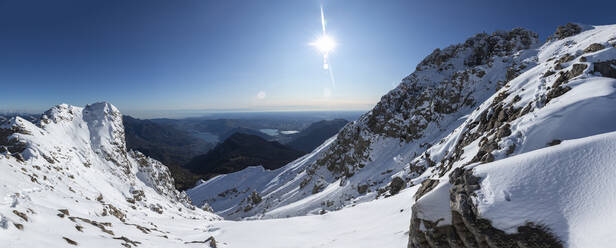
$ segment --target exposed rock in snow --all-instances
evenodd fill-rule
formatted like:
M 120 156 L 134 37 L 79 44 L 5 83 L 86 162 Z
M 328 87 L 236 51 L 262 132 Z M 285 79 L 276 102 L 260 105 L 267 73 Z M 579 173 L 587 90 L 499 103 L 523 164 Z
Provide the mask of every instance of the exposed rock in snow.
M 542 153 L 534 150 L 549 146 L 559 147 L 568 140 L 616 131 L 616 127 L 613 123 L 616 112 L 611 106 L 616 106 L 616 80 L 606 77 L 605 65 L 616 58 L 616 50 L 612 48 L 598 48 L 595 44 L 605 43 L 616 36 L 616 25 L 592 27 L 576 35 L 565 37 L 559 40 L 551 40 L 536 50 L 537 64 L 511 81 L 501 90 L 469 115 L 465 122 L 445 139 L 456 143 L 445 151 L 441 144 L 428 148 L 427 154 L 444 154 L 426 173 L 433 179 L 441 179 L 439 185 L 423 195 L 414 206 L 414 214 L 409 247 L 427 247 L 426 242 L 432 237 L 436 243 L 439 236 L 449 233 L 448 242 L 463 242 L 465 247 L 475 247 L 475 244 L 464 241 L 469 234 L 477 242 L 505 242 L 521 244 L 527 242 L 518 238 L 533 236 L 524 232 L 534 228 L 533 234 L 548 247 L 559 246 L 550 241 L 550 233 L 555 233 L 558 242 L 574 247 L 601 247 L 606 245 L 591 245 L 587 242 L 575 243 L 570 237 L 583 236 L 579 229 L 573 228 L 571 223 L 556 222 L 559 218 L 574 219 L 573 213 L 567 213 L 565 217 L 551 215 L 547 218 L 525 215 L 520 212 L 499 208 L 495 201 L 481 202 L 482 194 L 504 194 L 503 201 L 508 203 L 512 189 L 504 189 L 496 191 L 477 187 L 465 182 L 465 191 L 457 190 L 455 168 L 475 166 L 479 163 L 486 163 L 476 168 L 495 168 L 492 164 L 506 163 L 503 161 L 519 161 L 515 166 L 524 167 L 534 163 L 516 158 Z M 561 171 L 560 164 L 575 162 L 577 167 L 566 168 L 573 173 L 591 166 L 569 155 L 568 160 L 559 160 L 559 170 L 548 167 L 534 175 L 548 179 L 561 177 L 550 170 Z M 568 199 L 544 206 L 546 211 L 557 211 L 560 207 L 568 208 Z M 532 174 L 522 175 L 504 174 L 517 185 Z M 480 210 L 483 204 L 499 214 L 491 216 Z M 599 63 L 604 73 L 593 74 L 593 67 Z M 571 191 L 585 190 L 578 185 L 569 185 Z M 498 225 L 511 219 L 516 219 L 516 224 Z M 450 198 L 451 208 L 436 208 L 435 205 L 447 206 Z M 501 185 L 502 180 L 489 180 L 496 185 Z M 538 203 L 542 202 L 543 197 L 529 198 L 534 199 Z M 535 184 L 536 190 L 547 186 Z M 552 163 L 543 162 L 538 165 L 547 166 Z M 554 189 L 553 194 L 563 191 Z M 475 221 L 481 219 L 484 225 Z M 611 189 L 615 185 L 604 186 Z M 477 225 L 487 227 L 477 229 Z M 424 221 L 430 226 L 427 230 Z M 510 156 L 515 157 L 499 161 Z M 528 208 L 528 212 L 537 211 Z M 448 177 L 450 181 L 441 180 Z M 607 211 L 607 215 L 614 214 Z
M 409 247 L 439 247 L 439 245 L 462 247 L 561 247 L 563 242 L 569 247 L 610 247 L 616 240 L 610 231 L 616 229 L 616 224 L 612 220 L 616 219 L 616 213 L 611 206 L 616 205 L 616 199 L 612 197 L 616 182 L 612 178 L 616 170 L 612 162 L 616 160 L 616 131 L 585 138 L 567 141 L 559 145 L 530 152 L 495 162 L 472 166 L 467 169 L 457 168 L 449 175 L 449 193 L 443 197 L 421 198 L 413 207 Z M 444 205 L 449 200 L 450 211 L 435 211 L 434 204 Z M 431 195 L 442 195 L 435 190 Z M 433 218 L 446 217 L 440 221 Z M 447 220 L 448 224 L 441 224 Z
M 560 26 L 557 28 L 556 32 L 552 35 L 551 39 L 562 39 L 575 35 L 579 34 L 582 30 L 582 28 L 580 25 L 573 23 L 567 23 L 566 25 Z

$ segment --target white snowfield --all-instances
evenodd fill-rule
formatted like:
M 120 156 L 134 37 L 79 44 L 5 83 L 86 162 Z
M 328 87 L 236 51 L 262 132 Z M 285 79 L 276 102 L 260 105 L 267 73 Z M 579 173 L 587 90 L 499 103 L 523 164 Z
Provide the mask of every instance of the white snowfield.
M 481 189 L 477 191 L 476 201 L 480 215 L 491 220 L 494 226 L 509 233 L 516 232 L 516 227 L 524 225 L 529 221 L 548 226 L 552 232 L 571 247 L 613 247 L 616 241 L 616 195 L 614 191 L 616 187 L 616 131 L 585 138 L 565 141 L 559 145 L 538 150 L 490 163 L 480 165 L 474 168 L 474 174 L 482 178 Z
M 350 206 L 342 210 L 319 215 L 304 216 L 276 219 L 236 221 L 213 221 L 210 228 L 219 229 L 213 233 L 217 240 L 227 243 L 228 247 L 265 248 L 345 248 L 364 247 L 368 248 L 379 247 L 406 247 L 408 240 L 409 220 L 411 216 L 410 208 L 413 201 L 412 197 L 416 190 L 416 186 L 405 190 L 394 196 L 380 200 L 363 203 L 354 206 Z

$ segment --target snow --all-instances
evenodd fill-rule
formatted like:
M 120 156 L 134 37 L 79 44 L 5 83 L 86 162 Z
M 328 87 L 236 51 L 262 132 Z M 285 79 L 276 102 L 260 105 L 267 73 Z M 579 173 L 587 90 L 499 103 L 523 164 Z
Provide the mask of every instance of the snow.
M 430 193 L 424 196 L 417 201 L 419 203 L 416 208 L 412 210 L 416 212 L 418 218 L 435 222 L 451 223 L 451 218 L 450 213 L 451 211 L 449 207 L 450 197 L 449 191 L 450 185 L 448 182 L 443 182 L 438 184 Z
M 409 220 L 411 216 L 410 207 L 413 201 L 412 196 L 418 187 L 414 187 L 402 191 L 396 195 L 380 200 L 359 204 L 345 208 L 339 211 L 331 212 L 321 215 L 303 216 L 287 218 L 246 221 L 228 221 L 212 222 L 208 228 L 217 229 L 213 233 L 217 240 L 224 242 L 230 247 L 271 248 L 281 248 L 292 247 L 296 248 L 335 247 L 339 248 L 374 247 L 406 247 L 408 240 Z
M 39 126 L 16 116 L 0 128 L 21 130 L 10 137 L 25 144 L 22 162 L 8 152 L 0 155 L 0 239 L 4 247 L 63 247 L 68 244 L 65 237 L 87 247 L 118 247 L 123 241 L 116 238 L 124 237 L 138 242 L 147 247 L 165 247 L 183 245 L 186 241 L 203 240 L 210 236 L 191 230 L 202 223 L 220 219 L 217 215 L 191 207 L 185 195 L 174 189 L 166 167 L 153 159 L 147 158 L 139 153 L 126 151 L 121 116 L 115 107 L 107 103 L 97 103 L 83 108 L 61 104 L 47 111 Z M 107 232 L 89 222 L 106 223 Z M 134 193 L 144 191 L 140 200 Z M 69 215 L 59 216 L 64 208 Z M 135 225 L 147 228 L 145 232 L 138 229 Z M 112 215 L 115 209 L 121 214 Z M 171 232 L 176 228 L 180 228 L 179 232 Z M 76 226 L 81 226 L 82 230 L 78 230 Z
M 193 208 L 184 201 L 185 195 L 172 189 L 167 169 L 157 161 L 134 152 L 127 152 L 125 148 L 121 115 L 113 105 L 106 103 L 97 103 L 84 108 L 67 105 L 59 105 L 46 112 L 46 116 L 39 127 L 17 116 L 1 128 L 19 127 L 22 133 L 14 133 L 14 137 L 26 144 L 25 161 L 21 162 L 8 153 L 0 154 L 0 239 L 3 247 L 63 247 L 70 246 L 63 238 L 68 238 L 83 247 L 117 247 L 124 243 L 130 246 L 151 247 L 204 247 L 203 241 L 214 236 L 218 247 L 268 247 L 400 247 L 407 243 L 412 196 L 416 188 L 408 189 L 384 200 L 350 206 L 340 211 L 317 215 L 271 220 L 241 221 L 223 221 L 214 214 Z M 124 220 L 110 214 L 110 204 L 125 215 Z M 260 167 L 251 167 L 247 170 L 258 174 L 267 172 Z M 136 190 L 144 190 L 143 200 L 139 200 L 133 195 Z M 88 221 L 104 223 L 106 232 Z M 138 243 L 134 245 L 121 240 L 121 236 Z M 276 182 L 280 175 L 272 173 L 271 181 Z M 58 215 L 64 208 L 69 214 L 62 217 Z M 152 206 L 158 206 L 164 211 L 158 214 Z M 27 220 L 21 218 L 14 211 L 25 214 Z M 216 177 L 208 183 L 215 182 L 225 177 Z M 290 172 L 297 167 L 286 167 L 285 171 Z M 251 182 L 250 176 L 242 179 Z M 300 162 L 311 158 L 300 158 Z
M 467 117 L 465 122 L 447 137 L 444 142 L 428 149 L 429 153 L 452 154 L 453 150 L 447 147 L 447 153 L 442 150 L 450 143 L 457 143 L 463 130 L 478 130 L 470 125 L 479 119 L 482 113 L 495 114 L 492 107 L 494 99 L 502 92 L 510 94 L 500 102 L 511 103 L 518 108 L 532 106 L 531 112 L 509 122 L 511 135 L 495 140 L 500 148 L 493 152 L 496 162 L 469 165 L 472 158 L 478 151 L 482 137 L 487 139 L 494 137 L 492 133 L 484 133 L 473 142 L 463 147 L 463 156 L 452 164 L 452 168 L 463 166 L 474 167 L 475 175 L 483 178 L 480 190 L 475 192 L 478 196 L 475 200 L 481 218 L 489 219 L 494 227 L 511 233 L 517 231 L 517 227 L 530 222 L 544 225 L 569 247 L 610 247 L 614 242 L 613 234 L 616 211 L 608 206 L 614 206 L 613 190 L 616 186 L 614 175 L 616 116 L 616 80 L 592 73 L 594 62 L 616 59 L 616 48 L 610 47 L 591 53 L 582 53 L 583 49 L 594 43 L 603 43 L 614 36 L 616 25 L 587 27 L 583 33 L 557 41 L 550 41 L 535 50 L 538 63 L 509 82 L 505 87 L 488 99 Z M 435 171 L 427 170 L 424 176 L 440 179 L 440 184 L 416 203 L 417 216 L 431 221 L 443 219 L 438 225 L 450 224 L 447 208 L 449 193 L 448 172 L 437 176 Z M 555 70 L 555 61 L 567 54 L 578 56 L 569 62 L 562 63 L 563 71 L 571 71 L 573 64 L 586 64 L 587 68 L 578 76 L 569 80 L 565 85 L 572 89 L 545 104 L 545 95 L 559 75 L 542 77 L 547 70 Z M 554 140 L 563 142 L 559 145 L 545 148 Z M 510 155 L 505 151 L 512 145 L 515 149 Z M 581 61 L 581 56 L 585 56 L 586 62 Z M 512 101 L 517 96 L 517 102 Z
M 476 191 L 477 195 L 476 201 L 480 215 L 491 220 L 493 226 L 511 233 L 516 231 L 516 227 L 531 222 L 545 225 L 570 247 L 611 247 L 615 242 L 616 218 L 614 190 L 616 186 L 614 161 L 616 161 L 616 132 L 612 132 L 584 138 L 566 141 L 558 145 L 533 151 L 491 163 L 480 165 L 474 168 L 474 174 L 482 178 L 480 190 Z

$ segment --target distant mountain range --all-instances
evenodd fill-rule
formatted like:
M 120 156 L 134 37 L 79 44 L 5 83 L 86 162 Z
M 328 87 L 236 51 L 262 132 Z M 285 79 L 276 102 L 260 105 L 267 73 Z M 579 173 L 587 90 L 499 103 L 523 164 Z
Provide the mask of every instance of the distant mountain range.
M 9 120 L 10 118 L 18 116 L 24 119 L 34 123 L 37 122 L 40 118 L 40 114 L 20 113 L 14 113 L 10 112 L 12 113 L 0 113 L 0 124 Z
M 123 121 L 128 149 L 140 151 L 146 155 L 156 159 L 168 166 L 175 181 L 175 186 L 181 190 L 190 188 L 200 179 L 206 179 L 218 174 L 233 172 L 240 170 L 246 167 L 260 165 L 255 162 L 267 162 L 267 167 L 272 168 L 282 166 L 281 162 L 290 161 L 312 150 L 339 131 L 348 121 L 342 119 L 324 120 L 311 123 L 312 119 L 286 120 L 278 117 L 271 119 L 225 119 L 207 120 L 195 118 L 175 120 L 171 119 L 159 119 L 145 120 L 134 118 L 130 116 L 123 116 Z M 266 144 L 258 149 L 267 150 L 265 158 L 256 159 L 250 147 L 244 147 L 233 152 L 236 160 L 240 154 L 246 157 L 239 163 L 232 165 L 228 163 L 218 169 L 202 169 L 196 168 L 203 164 L 187 166 L 190 161 L 197 161 L 197 156 L 203 157 L 217 145 L 223 145 L 230 137 L 238 133 L 259 137 L 261 140 L 247 139 L 253 144 Z M 302 130 L 298 133 L 292 134 L 281 134 L 274 136 L 268 135 L 257 128 L 268 128 L 280 130 Z M 266 156 L 280 151 L 291 151 L 279 159 Z M 270 145 L 271 141 L 277 141 L 275 145 Z M 232 143 L 238 139 L 233 139 L 228 141 Z M 184 169 L 190 167 L 191 171 Z
M 257 136 L 263 139 L 268 140 L 272 139 L 272 137 L 258 130 L 251 129 L 242 127 L 236 127 L 224 133 L 219 136 L 219 140 L 222 142 L 226 140 L 231 136 L 236 133 L 240 133 L 245 134 Z
M 311 125 L 294 136 L 292 140 L 286 145 L 297 150 L 302 151 L 307 153 L 312 151 L 326 140 L 339 132 L 341 128 L 345 126 L 349 121 L 342 119 L 335 119 L 333 120 L 325 120 L 313 123 Z
M 266 169 L 277 169 L 298 158 L 305 153 L 293 149 L 274 141 L 268 141 L 258 136 L 241 133 L 234 133 L 222 143 L 218 145 L 206 154 L 193 158 L 185 167 L 194 173 L 201 174 L 207 174 L 211 173 L 224 174 L 238 171 L 250 166 L 262 166 Z
M 182 165 L 188 162 L 194 157 L 203 153 L 214 147 L 214 145 L 191 135 L 187 132 L 170 125 L 164 125 L 148 120 L 135 119 L 130 116 L 123 116 L 123 123 L 125 128 L 127 145 L 130 149 L 138 150 L 149 156 L 151 156 L 167 165 Z
M 137 150 L 148 156 L 160 161 L 168 167 L 175 182 L 176 188 L 183 190 L 192 187 L 196 181 L 201 177 L 192 173 L 181 167 L 196 156 L 214 147 L 215 145 L 193 136 L 187 132 L 170 125 L 159 124 L 153 121 L 136 119 L 129 116 L 123 116 L 123 124 L 125 129 L 126 145 L 129 150 Z

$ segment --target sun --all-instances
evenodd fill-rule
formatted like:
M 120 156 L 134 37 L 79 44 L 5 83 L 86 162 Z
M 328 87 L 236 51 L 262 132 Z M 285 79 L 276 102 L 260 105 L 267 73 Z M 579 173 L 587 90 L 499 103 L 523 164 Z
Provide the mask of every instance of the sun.
M 330 52 L 335 48 L 337 44 L 333 38 L 327 35 L 324 35 L 320 37 L 314 42 L 310 43 L 310 45 L 315 46 L 319 51 L 325 55 L 326 55 Z

